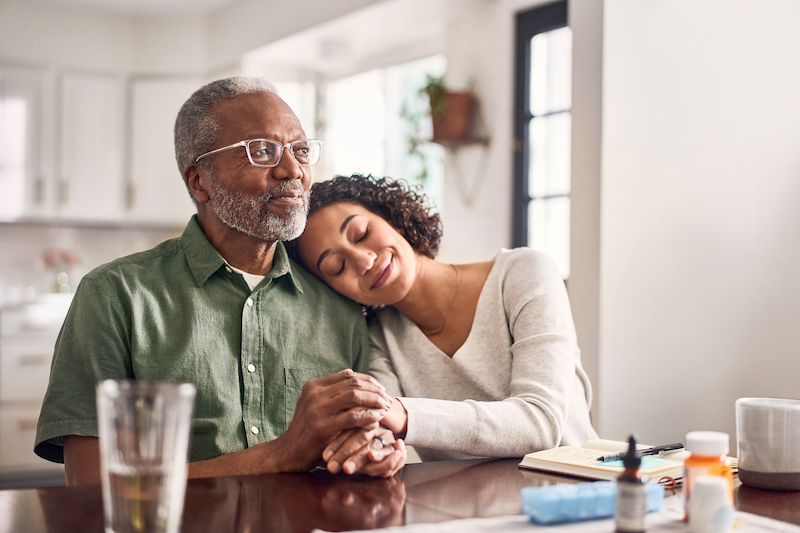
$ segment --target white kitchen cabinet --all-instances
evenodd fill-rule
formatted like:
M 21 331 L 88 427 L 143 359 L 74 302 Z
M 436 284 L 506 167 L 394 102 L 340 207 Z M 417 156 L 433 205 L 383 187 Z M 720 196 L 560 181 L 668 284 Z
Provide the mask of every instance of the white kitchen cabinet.
M 58 223 L 134 224 L 183 226 L 196 211 L 184 184 L 174 158 L 173 125 L 182 103 L 204 82 L 199 78 L 132 78 L 111 74 L 84 73 L 0 64 L 0 221 L 40 221 Z
M 61 112 L 59 172 L 57 177 L 55 214 L 58 218 L 85 221 L 117 221 L 123 217 L 125 205 L 123 171 L 125 140 L 124 116 L 125 104 L 125 81 L 112 76 L 77 74 L 63 74 L 61 86 L 60 108 Z
M 48 128 L 52 121 L 53 75 L 42 70 L 0 66 L 0 192 L 0 220 L 11 221 L 38 216 L 46 213 L 52 203 L 53 192 L 50 187 L 54 152 L 52 138 L 52 127 Z
M 0 475 L 21 479 L 23 473 L 38 476 L 45 472 L 63 472 L 63 465 L 49 462 L 37 456 L 33 451 L 37 423 L 41 405 L 26 404 L 0 406 Z
M 167 223 L 184 225 L 196 210 L 183 181 L 175 159 L 173 132 L 175 119 L 181 106 L 202 83 L 200 79 L 148 79 L 134 81 L 132 85 L 132 130 L 127 219 L 133 221 Z
M 41 402 L 46 391 L 55 342 L 55 337 L 51 334 L 32 335 L 5 337 L 0 337 L 0 404 L 18 401 L 32 401 Z
M 71 301 L 71 295 L 54 294 L 42 297 L 39 301 L 11 306 L 0 309 L 0 484 L 7 479 L 22 480 L 29 477 L 63 473 L 63 466 L 43 460 L 33 453 L 37 422 L 49 378 L 50 367 L 56 339 Z

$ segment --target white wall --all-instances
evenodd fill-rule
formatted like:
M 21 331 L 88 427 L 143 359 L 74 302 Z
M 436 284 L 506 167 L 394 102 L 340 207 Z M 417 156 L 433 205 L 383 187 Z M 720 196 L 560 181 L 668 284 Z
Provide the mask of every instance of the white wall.
M 174 75 L 204 73 L 207 69 L 207 38 L 204 16 L 192 14 L 172 17 L 134 17 L 83 9 L 72 9 L 54 5 L 22 2 L 18 0 L 0 0 L 0 60 L 29 65 L 54 67 L 61 69 L 143 75 Z
M 99 69 L 116 72 L 129 70 L 135 62 L 134 37 L 134 22 L 128 18 L 86 10 L 74 10 L 13 0 L 0 0 L 0 59 L 19 62 L 61 66 L 65 67 Z
M 207 33 L 209 41 L 208 54 L 208 65 L 213 70 L 223 70 L 239 65 L 243 54 L 269 43 L 375 3 L 382 0 L 304 0 L 302 4 L 270 2 L 259 0 L 240 0 L 235 3 L 219 9 L 207 16 Z
M 599 408 L 599 399 L 604 393 L 599 378 L 600 320 L 600 247 L 602 110 L 603 0 L 569 0 L 568 5 L 568 20 L 573 36 L 572 159 L 570 277 L 567 285 L 584 368 L 593 384 L 595 398 L 592 411 L 592 422 L 601 428 L 604 414 Z
M 689 429 L 723 430 L 734 438 L 734 402 L 737 397 L 752 395 L 800 398 L 800 338 L 796 330 L 800 314 L 800 208 L 800 62 L 796 61 L 800 44 L 800 3 L 792 0 L 674 0 L 668 1 L 605 0 L 602 162 L 600 387 L 601 435 L 619 439 L 636 430 L 647 443 L 680 441 Z
M 470 146 L 448 151 L 446 160 L 443 214 L 444 234 L 440 255 L 441 260 L 456 262 L 484 261 L 490 259 L 503 247 L 509 247 L 511 243 L 511 216 L 512 164 L 510 147 L 513 129 L 511 107 L 514 89 L 506 80 L 510 79 L 513 57 L 508 57 L 506 51 L 513 38 L 513 26 L 509 25 L 508 10 L 500 9 L 494 2 L 469 2 L 470 9 L 465 9 L 448 25 L 444 52 L 447 59 L 446 84 L 455 89 L 470 89 L 476 94 L 484 133 L 491 139 L 488 146 Z M 487 38 L 476 39 L 477 34 Z

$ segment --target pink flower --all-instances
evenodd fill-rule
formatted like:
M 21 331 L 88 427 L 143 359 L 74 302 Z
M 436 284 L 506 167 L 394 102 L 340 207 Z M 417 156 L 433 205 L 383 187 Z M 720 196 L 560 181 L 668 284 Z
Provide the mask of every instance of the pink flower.
M 80 263 L 80 259 L 78 255 L 71 250 L 67 249 L 50 248 L 43 253 L 42 258 L 44 265 L 48 268 L 54 268 L 64 264 L 70 267 L 74 266 Z

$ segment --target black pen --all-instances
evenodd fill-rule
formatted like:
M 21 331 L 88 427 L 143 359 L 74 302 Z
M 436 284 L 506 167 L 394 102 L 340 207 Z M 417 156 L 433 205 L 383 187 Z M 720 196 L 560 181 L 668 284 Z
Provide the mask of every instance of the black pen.
M 637 450 L 637 455 L 641 457 L 643 456 L 656 455 L 662 452 L 666 451 L 679 450 L 685 448 L 681 442 L 674 444 L 659 446 Z M 601 456 L 596 461 L 602 462 L 620 459 L 626 455 L 626 452 L 624 452 Z

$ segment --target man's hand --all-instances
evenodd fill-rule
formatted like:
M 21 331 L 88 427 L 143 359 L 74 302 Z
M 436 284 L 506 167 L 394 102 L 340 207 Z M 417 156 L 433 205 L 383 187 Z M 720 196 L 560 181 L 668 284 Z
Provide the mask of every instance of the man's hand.
M 307 382 L 304 386 L 298 402 L 294 417 L 287 430 L 279 439 L 285 452 L 281 471 L 297 471 L 308 470 L 317 464 L 326 446 L 343 432 L 356 428 L 377 428 L 378 422 L 386 415 L 392 404 L 392 398 L 386 394 L 384 387 L 370 376 L 357 373 L 351 370 L 344 370 L 336 374 Z
M 376 428 L 369 427 L 350 430 L 342 433 L 328 445 L 323 453 L 323 460 L 327 460 L 327 467 L 330 472 L 336 473 L 341 470 L 348 474 L 357 473 L 380 477 L 386 477 L 394 475 L 399 469 L 403 467 L 407 458 L 407 453 L 404 442 L 400 439 L 395 441 L 392 431 L 383 426 Z

